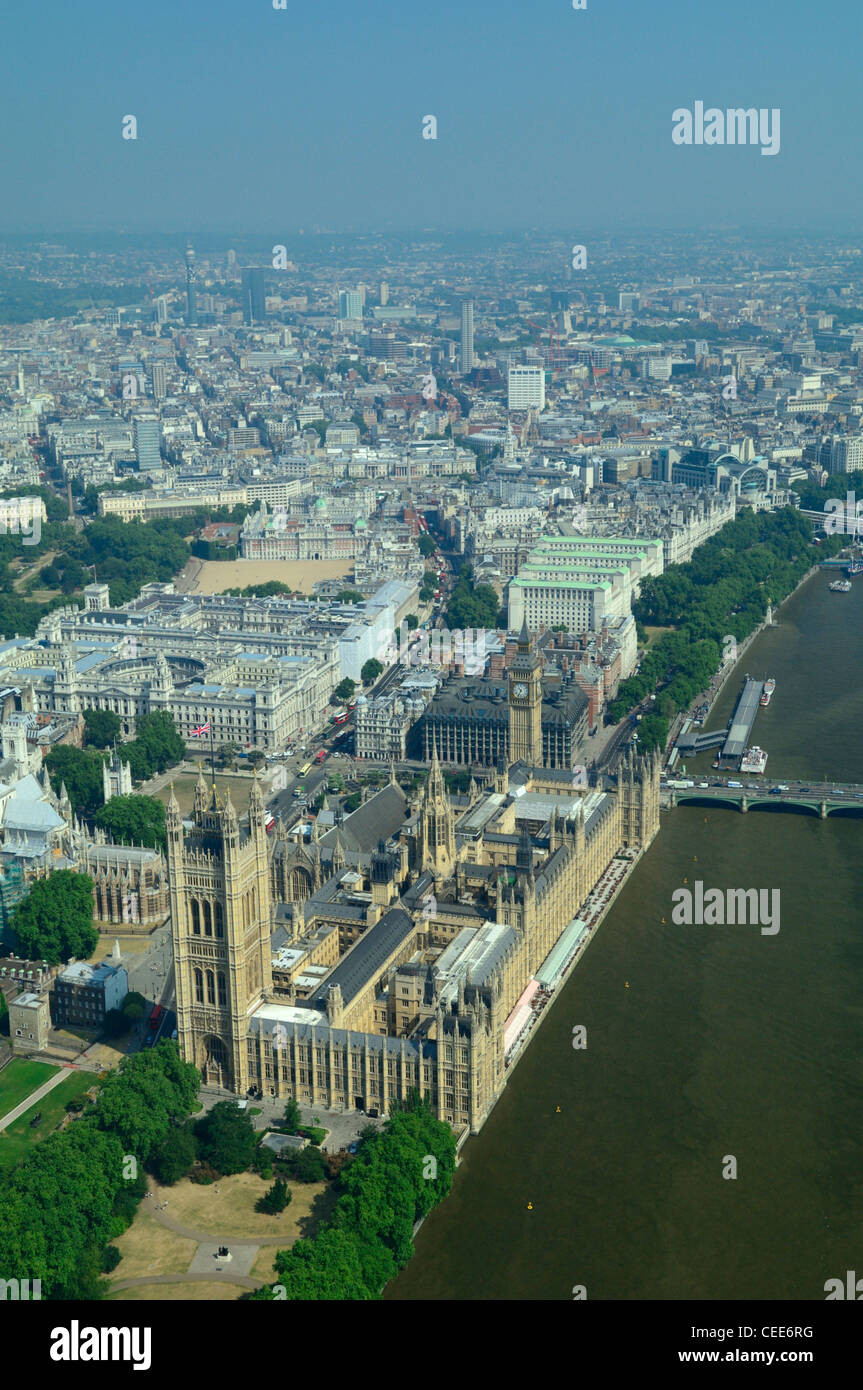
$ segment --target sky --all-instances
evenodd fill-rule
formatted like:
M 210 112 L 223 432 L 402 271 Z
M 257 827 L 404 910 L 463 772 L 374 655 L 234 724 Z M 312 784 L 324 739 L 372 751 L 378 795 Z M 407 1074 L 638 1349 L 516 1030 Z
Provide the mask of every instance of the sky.
M 283 11 L 267 0 L 39 0 L 7 10 L 0 49 L 0 232 L 235 230 L 279 238 L 302 230 L 407 232 L 421 228 L 564 231 L 574 239 L 596 230 L 720 226 L 856 230 L 863 222 L 863 85 L 859 77 L 863 13 L 851 0 L 726 0 L 711 6 L 699 0 L 587 0 L 586 10 L 573 10 L 571 0 L 289 0 Z M 755 146 L 675 145 L 671 114 L 698 101 L 709 107 L 780 108 L 781 147 L 772 158 Z M 137 139 L 122 139 L 123 117 L 136 117 Z M 423 118 L 437 120 L 437 139 L 423 139 Z

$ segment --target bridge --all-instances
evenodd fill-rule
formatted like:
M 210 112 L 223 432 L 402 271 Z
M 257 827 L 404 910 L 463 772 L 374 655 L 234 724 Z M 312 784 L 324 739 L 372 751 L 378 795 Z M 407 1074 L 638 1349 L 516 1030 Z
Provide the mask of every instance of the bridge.
M 781 784 L 783 789 L 779 791 L 764 785 L 745 785 L 741 788 L 728 787 L 727 782 L 714 782 L 707 786 L 696 785 L 690 788 L 661 787 L 662 806 L 669 808 L 686 803 L 730 805 L 744 813 L 750 810 L 781 811 L 785 809 L 807 813 L 825 819 L 832 815 L 842 814 L 846 817 L 863 817 L 863 786 L 854 784 L 791 781 Z

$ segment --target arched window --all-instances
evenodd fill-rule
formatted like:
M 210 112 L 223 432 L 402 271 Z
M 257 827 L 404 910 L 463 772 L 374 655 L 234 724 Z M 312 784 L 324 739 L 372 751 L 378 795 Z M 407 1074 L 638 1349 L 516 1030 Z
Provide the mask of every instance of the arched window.
M 208 936 L 212 936 L 211 905 L 208 900 L 204 900 L 203 906 L 204 924 L 204 933 Z
M 196 968 L 194 972 L 195 982 L 196 1002 L 202 1004 L 204 1003 L 203 975 L 201 969 Z
M 257 919 L 257 896 L 256 887 L 253 885 L 250 896 L 251 904 L 251 914 L 253 922 Z
M 224 972 L 218 972 L 218 1001 L 220 1006 L 225 1006 L 227 1002 L 226 993 L 226 982 Z
M 207 970 L 207 1002 L 214 1005 L 216 1001 L 214 978 L 214 972 L 211 970 Z
M 200 935 L 200 919 L 199 904 L 196 898 L 192 898 L 190 906 L 191 910 L 192 932 L 196 935 Z
M 215 935 L 219 938 L 222 938 L 224 934 L 224 928 L 223 907 L 220 900 L 216 900 L 214 904 Z

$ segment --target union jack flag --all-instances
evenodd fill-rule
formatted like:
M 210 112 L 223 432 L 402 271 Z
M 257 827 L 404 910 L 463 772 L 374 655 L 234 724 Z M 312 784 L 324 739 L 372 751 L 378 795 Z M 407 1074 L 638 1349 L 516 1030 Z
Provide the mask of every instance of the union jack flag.
M 210 730 L 210 723 L 209 721 L 195 728 L 191 731 L 191 737 L 201 737 Z

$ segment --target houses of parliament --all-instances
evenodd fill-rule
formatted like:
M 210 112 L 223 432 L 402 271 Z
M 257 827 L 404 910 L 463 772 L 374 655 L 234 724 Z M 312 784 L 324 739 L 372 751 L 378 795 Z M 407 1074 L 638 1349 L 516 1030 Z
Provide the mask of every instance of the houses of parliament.
M 659 828 L 659 757 L 629 755 L 605 789 L 582 786 L 571 770 L 542 768 L 540 665 L 525 629 L 508 674 L 509 752 L 482 786 L 472 781 L 466 795 L 448 795 L 435 747 L 425 786 L 409 800 L 391 773 L 389 784 L 308 844 L 295 843 L 282 828 L 268 838 L 263 795 L 255 780 L 246 817 L 200 778 L 191 823 L 184 827 L 173 791 L 167 807 L 167 845 L 180 1054 L 199 1067 L 204 1081 L 241 1097 L 254 1089 L 314 1106 L 384 1114 L 414 1087 L 427 1096 L 438 1118 L 476 1133 L 501 1093 L 506 1079 L 508 1026 L 535 974 L 616 854 L 646 849 Z

